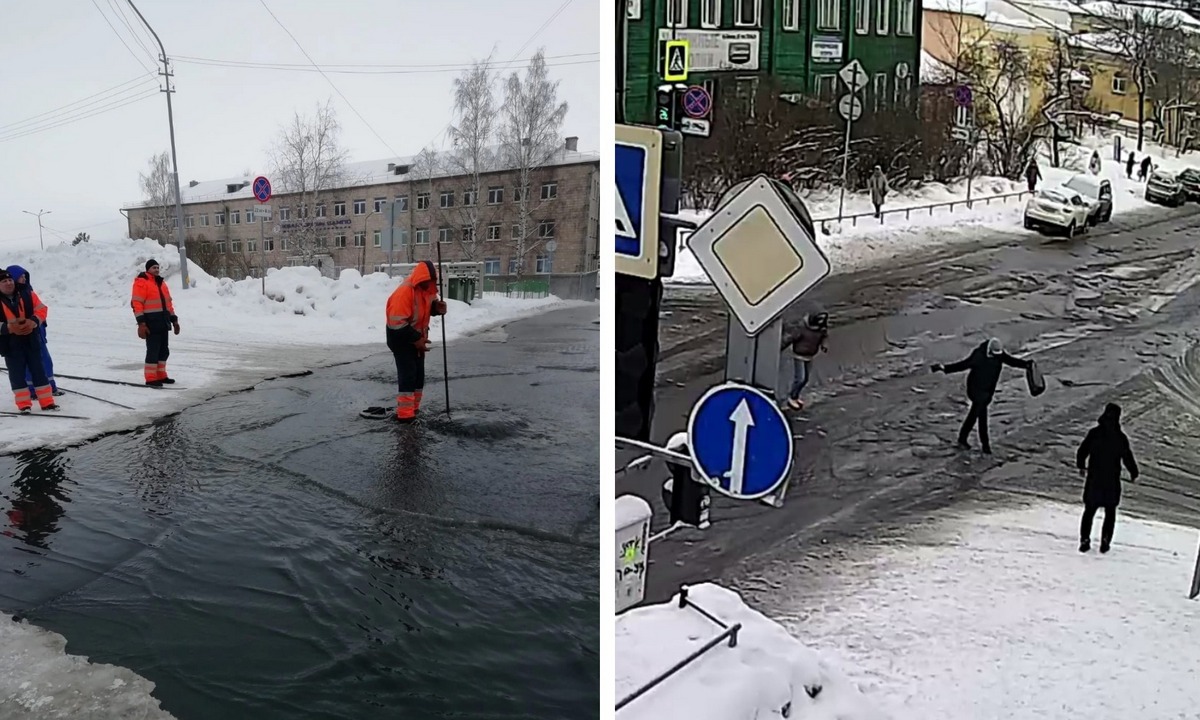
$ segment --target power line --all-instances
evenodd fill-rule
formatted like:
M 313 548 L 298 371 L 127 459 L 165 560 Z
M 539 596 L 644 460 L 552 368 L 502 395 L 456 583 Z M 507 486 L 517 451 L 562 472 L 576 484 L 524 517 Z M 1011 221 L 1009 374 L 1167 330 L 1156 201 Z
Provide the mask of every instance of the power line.
M 370 63 L 336 64 L 327 63 L 319 66 L 327 70 L 335 68 L 340 69 L 351 68 L 389 69 L 416 70 L 446 68 L 457 70 L 470 68 L 470 62 L 458 62 L 456 63 L 428 64 L 376 64 Z M 178 55 L 173 57 L 177 62 L 184 59 L 200 62 L 220 63 L 240 66 L 257 67 L 301 68 L 310 69 L 314 65 L 306 63 L 265 62 L 253 61 L 246 61 Z M 598 56 L 600 52 L 588 52 L 546 56 L 546 60 L 563 60 Z M 510 64 L 516 62 L 526 63 L 533 58 L 524 58 L 519 60 L 502 61 L 495 64 Z
M 158 94 L 159 89 L 145 91 L 140 95 L 129 98 L 115 104 L 98 107 L 85 114 L 63 119 L 55 123 L 30 129 L 24 129 L 15 133 L 0 137 L 0 143 L 2 143 L 43 132 L 86 119 L 142 101 Z
M 0 126 L 0 135 L 7 129 L 22 125 L 26 125 L 38 118 L 78 105 L 82 104 L 91 99 L 103 95 L 107 95 L 121 88 L 137 82 L 145 82 L 153 77 L 148 75 L 144 75 L 132 79 L 120 84 L 73 102 L 67 104 L 29 117 L 23 120 Z M 75 108 L 72 112 L 79 109 Z M 94 103 L 86 103 L 90 105 Z
M 324 69 L 313 66 L 285 67 L 265 65 L 246 65 L 175 58 L 175 62 L 188 64 L 238 69 L 273 70 L 295 72 L 310 72 L 357 75 L 411 75 L 453 73 L 457 73 L 470 69 L 469 65 L 443 69 L 405 70 L 350 70 Z M 569 62 L 547 63 L 547 67 L 558 67 L 580 65 L 593 65 L 599 63 L 599 59 Z
M 91 0 L 93 5 L 103 18 L 112 31 L 118 38 L 138 64 L 148 73 L 153 75 L 153 71 L 148 67 L 145 64 L 128 45 L 125 40 L 112 24 L 107 15 L 101 9 L 96 0 Z
M 265 0 L 259 0 L 262 5 L 275 21 L 289 36 L 314 67 L 318 68 L 318 70 L 330 85 L 350 108 L 371 131 L 391 152 L 394 156 L 399 155 L 370 124 L 346 97 L 327 75 L 319 67 L 290 31 L 283 24 L 275 15 L 266 4 Z

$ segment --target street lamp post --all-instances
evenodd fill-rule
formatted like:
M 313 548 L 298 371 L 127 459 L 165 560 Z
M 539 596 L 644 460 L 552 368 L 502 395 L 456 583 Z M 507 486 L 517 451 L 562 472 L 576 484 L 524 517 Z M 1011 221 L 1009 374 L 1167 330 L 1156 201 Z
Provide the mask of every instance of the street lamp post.
M 44 252 L 44 246 L 41 216 L 44 214 L 50 214 L 52 211 L 39 210 L 39 212 L 35 213 L 23 210 L 24 213 L 37 217 L 39 228 L 39 244 Z

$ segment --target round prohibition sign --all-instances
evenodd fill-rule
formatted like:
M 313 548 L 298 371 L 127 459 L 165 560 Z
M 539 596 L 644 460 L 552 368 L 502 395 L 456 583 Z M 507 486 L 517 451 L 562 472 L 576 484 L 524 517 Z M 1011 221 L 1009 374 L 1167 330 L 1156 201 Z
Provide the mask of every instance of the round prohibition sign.
M 693 118 L 702 118 L 706 116 L 711 109 L 712 101 L 711 96 L 707 90 L 700 86 L 693 86 L 688 88 L 683 97 L 683 105 L 685 113 Z
M 266 177 L 260 176 L 253 181 L 252 188 L 254 197 L 260 202 L 265 203 L 272 197 L 272 188 L 269 181 Z

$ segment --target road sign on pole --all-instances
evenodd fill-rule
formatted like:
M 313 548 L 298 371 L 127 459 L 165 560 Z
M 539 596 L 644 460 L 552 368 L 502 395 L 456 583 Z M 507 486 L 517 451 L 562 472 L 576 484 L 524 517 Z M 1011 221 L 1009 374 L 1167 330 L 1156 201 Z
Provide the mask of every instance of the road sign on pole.
M 265 176 L 257 176 L 252 184 L 252 188 L 254 196 L 260 203 L 266 203 L 272 198 L 272 187 L 270 182 Z
M 662 133 L 655 129 L 617 124 L 614 170 L 616 186 L 615 203 L 616 226 L 615 265 L 616 272 L 646 279 L 655 279 L 658 269 L 658 232 L 662 159 Z
M 780 188 L 765 175 L 760 175 L 747 183 L 688 237 L 687 245 L 748 335 L 757 335 L 799 297 L 829 274 L 831 267 L 813 236 L 811 219 L 801 219 L 802 205 L 796 210 Z
M 840 114 L 847 123 L 851 123 L 858 120 L 861 116 L 863 109 L 863 103 L 856 95 L 850 94 L 845 94 L 839 99 L 838 108 Z
M 954 97 L 957 104 L 962 107 L 967 107 L 972 105 L 973 99 L 973 93 L 971 87 L 966 85 L 959 85 L 954 92 Z
M 847 87 L 851 93 L 855 93 L 865 88 L 869 82 L 869 77 L 858 60 L 852 60 L 837 73 L 839 77 Z
M 728 383 L 710 388 L 694 406 L 688 421 L 688 447 L 697 473 L 716 490 L 732 498 L 750 500 L 763 497 L 775 491 L 787 478 L 792 466 L 794 442 L 790 424 L 774 401 L 764 393 L 754 388 L 734 383 Z
M 690 86 L 683 94 L 683 107 L 684 111 L 690 118 L 701 119 L 707 117 L 711 110 L 712 104 L 711 94 L 702 86 Z
M 683 82 L 687 80 L 690 65 L 689 54 L 689 42 L 685 40 L 671 40 L 666 42 L 665 47 L 663 73 L 663 79 L 668 82 Z

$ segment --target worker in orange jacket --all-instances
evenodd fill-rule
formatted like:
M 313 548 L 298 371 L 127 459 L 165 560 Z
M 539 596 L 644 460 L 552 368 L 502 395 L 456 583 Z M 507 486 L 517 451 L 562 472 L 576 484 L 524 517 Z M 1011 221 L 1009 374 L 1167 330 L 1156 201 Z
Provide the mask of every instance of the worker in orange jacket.
M 387 345 L 394 355 L 398 376 L 398 390 L 395 419 L 400 422 L 410 423 L 416 418 L 421 402 L 424 383 L 424 358 L 430 347 L 428 333 L 431 317 L 445 315 L 447 311 L 446 303 L 437 297 L 438 290 L 433 262 L 423 261 L 416 266 L 405 281 L 390 296 L 386 304 L 387 327 L 386 333 Z
M 159 264 L 153 258 L 146 262 L 146 271 L 138 274 L 133 283 L 131 304 L 138 326 L 138 336 L 146 341 L 146 354 L 144 368 L 144 379 L 147 386 L 160 388 L 165 384 L 174 384 L 175 380 L 167 376 L 166 363 L 169 356 L 168 331 L 172 329 L 176 336 L 181 332 L 168 287 L 161 277 Z
M 51 386 L 46 376 L 41 354 L 40 335 L 35 331 L 47 320 L 48 308 L 30 288 L 18 289 L 10 273 L 0 268 L 0 321 L 0 354 L 5 358 L 11 387 L 18 410 L 23 413 L 31 412 L 33 395 L 36 395 L 40 408 L 45 411 L 59 410 L 59 406 L 55 403 Z M 26 383 L 26 369 L 30 372 L 34 387 L 32 394 Z

